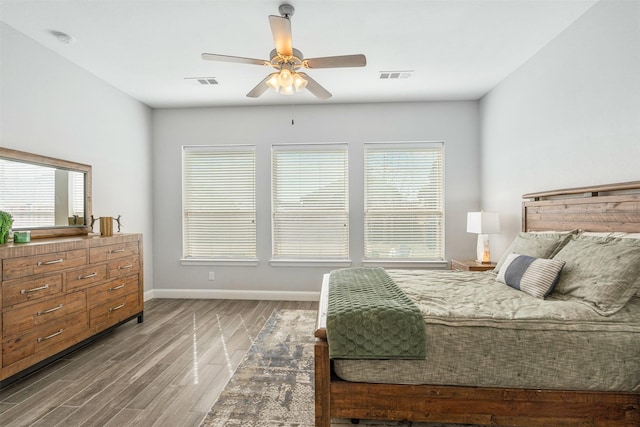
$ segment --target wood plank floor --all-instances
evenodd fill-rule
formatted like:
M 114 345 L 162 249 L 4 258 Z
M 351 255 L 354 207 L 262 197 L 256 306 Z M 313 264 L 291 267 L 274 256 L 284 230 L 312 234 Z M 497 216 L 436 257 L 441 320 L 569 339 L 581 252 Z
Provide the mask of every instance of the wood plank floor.
M 253 341 L 274 309 L 317 309 L 317 302 L 244 301 L 232 300 L 187 300 L 155 299 L 145 303 L 144 323 L 138 324 L 133 320 L 119 327 L 112 333 L 0 391 L 0 424 L 4 427 L 25 426 L 198 426 L 222 390 Z

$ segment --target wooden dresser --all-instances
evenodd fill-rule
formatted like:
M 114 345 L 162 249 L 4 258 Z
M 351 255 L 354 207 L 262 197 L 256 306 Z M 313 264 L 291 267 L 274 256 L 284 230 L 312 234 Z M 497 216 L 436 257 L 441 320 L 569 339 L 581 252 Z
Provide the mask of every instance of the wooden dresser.
M 81 346 L 125 322 L 137 317 L 139 324 L 143 319 L 143 257 L 142 234 L 116 234 L 110 237 L 84 236 L 42 239 L 34 239 L 29 243 L 0 245 L 1 275 L 0 305 L 2 309 L 0 328 L 2 332 L 1 349 L 0 381 L 8 383 Z

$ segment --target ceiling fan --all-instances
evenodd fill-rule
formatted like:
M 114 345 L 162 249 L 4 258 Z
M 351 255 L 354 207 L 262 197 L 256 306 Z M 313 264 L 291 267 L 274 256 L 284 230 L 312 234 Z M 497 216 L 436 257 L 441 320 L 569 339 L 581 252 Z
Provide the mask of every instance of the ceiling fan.
M 201 55 L 204 60 L 250 64 L 273 67 L 276 71 L 266 77 L 245 96 L 257 98 L 270 88 L 281 94 L 291 95 L 306 88 L 319 99 L 328 99 L 333 95 L 305 73 L 297 70 L 301 68 L 313 69 L 322 68 L 359 67 L 366 66 L 366 56 L 361 54 L 313 58 L 305 59 L 300 51 L 293 48 L 290 17 L 294 14 L 294 7 L 288 4 L 281 4 L 279 9 L 281 16 L 269 15 L 269 21 L 276 48 L 271 51 L 269 60 L 256 59 L 207 53 Z

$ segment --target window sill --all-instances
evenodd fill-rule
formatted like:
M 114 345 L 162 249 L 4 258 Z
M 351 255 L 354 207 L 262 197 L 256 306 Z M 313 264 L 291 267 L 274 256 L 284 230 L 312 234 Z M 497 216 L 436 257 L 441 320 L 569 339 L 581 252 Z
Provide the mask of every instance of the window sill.
M 350 267 L 353 262 L 350 260 L 317 260 L 307 259 L 303 260 L 291 259 L 270 259 L 270 265 L 274 267 Z
M 363 260 L 362 263 L 365 266 L 376 266 L 388 268 L 410 268 L 433 269 L 447 269 L 449 268 L 447 260 L 432 260 L 428 261 L 410 260 Z
M 257 266 L 259 262 L 257 259 L 180 259 L 181 265 L 186 266 L 212 266 L 210 265 L 219 266 Z

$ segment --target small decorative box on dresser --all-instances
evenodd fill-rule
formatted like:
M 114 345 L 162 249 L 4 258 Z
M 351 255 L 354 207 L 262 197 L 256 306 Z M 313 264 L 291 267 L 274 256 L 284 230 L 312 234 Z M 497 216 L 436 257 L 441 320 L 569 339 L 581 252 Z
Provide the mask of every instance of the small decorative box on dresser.
M 123 323 L 137 317 L 139 324 L 143 319 L 143 271 L 142 234 L 117 234 L 110 237 L 90 236 L 65 237 L 33 240 L 29 243 L 0 245 L 1 275 L 0 305 L 2 309 L 0 324 L 2 335 L 1 347 L 0 382 L 8 383 L 71 351 Z
M 451 270 L 466 271 L 483 271 L 492 270 L 496 267 L 496 263 L 482 263 L 475 260 L 461 260 L 451 259 Z

